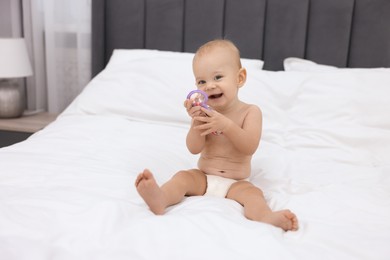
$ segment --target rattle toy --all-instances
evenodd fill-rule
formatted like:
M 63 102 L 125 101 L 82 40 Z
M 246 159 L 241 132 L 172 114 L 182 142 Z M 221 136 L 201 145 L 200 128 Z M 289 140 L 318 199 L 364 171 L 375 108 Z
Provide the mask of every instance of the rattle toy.
M 200 90 L 193 90 L 187 95 L 187 99 L 191 100 L 192 102 L 192 106 L 201 106 L 207 109 L 209 109 L 209 106 L 207 105 L 208 97 L 206 93 L 204 91 Z
M 203 91 L 199 90 L 193 90 L 187 95 L 187 99 L 191 100 L 192 102 L 192 106 L 201 106 L 207 109 L 211 109 L 210 108 L 207 104 L 208 99 L 208 95 Z M 211 133 L 214 135 L 218 135 L 222 134 L 222 131 L 216 131 Z

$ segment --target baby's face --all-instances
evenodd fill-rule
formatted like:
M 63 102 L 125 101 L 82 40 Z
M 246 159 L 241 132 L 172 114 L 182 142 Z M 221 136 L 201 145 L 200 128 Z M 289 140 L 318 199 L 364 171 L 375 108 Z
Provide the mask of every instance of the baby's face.
M 215 109 L 226 107 L 233 101 L 238 99 L 237 95 L 239 86 L 239 73 L 240 71 L 239 64 L 229 48 L 215 48 L 206 52 L 196 56 L 193 63 L 193 70 L 197 87 L 208 94 L 208 105 Z

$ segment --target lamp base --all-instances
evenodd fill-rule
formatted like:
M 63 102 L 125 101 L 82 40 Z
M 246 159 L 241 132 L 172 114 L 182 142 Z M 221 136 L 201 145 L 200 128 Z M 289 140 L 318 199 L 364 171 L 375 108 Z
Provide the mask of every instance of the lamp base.
M 24 101 L 25 103 L 25 98 L 24 93 L 16 82 L 12 82 L 7 80 L 2 80 L 4 81 L 0 81 L 0 118 L 15 118 L 19 117 L 23 114 L 25 106 Z

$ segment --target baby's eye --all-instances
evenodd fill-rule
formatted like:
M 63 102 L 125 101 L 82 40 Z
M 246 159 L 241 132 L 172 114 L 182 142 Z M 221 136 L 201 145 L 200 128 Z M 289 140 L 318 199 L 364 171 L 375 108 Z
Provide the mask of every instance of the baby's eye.
M 218 75 L 214 77 L 214 80 L 219 80 L 223 78 L 223 76 L 222 75 Z
M 203 80 L 199 80 L 198 83 L 198 85 L 203 85 L 207 82 Z

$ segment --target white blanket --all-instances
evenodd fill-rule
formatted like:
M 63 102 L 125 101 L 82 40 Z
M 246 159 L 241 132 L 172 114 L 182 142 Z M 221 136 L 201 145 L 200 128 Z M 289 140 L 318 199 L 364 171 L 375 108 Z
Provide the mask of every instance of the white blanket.
M 156 216 L 151 213 L 133 186 L 137 174 L 145 168 L 152 170 L 161 185 L 179 170 L 196 167 L 197 157 L 186 151 L 185 140 L 189 120 L 182 105 L 187 93 L 194 88 L 191 72 L 191 54 L 133 50 L 117 50 L 106 69 L 93 80 L 80 95 L 57 120 L 22 143 L 0 149 L 0 259 L 8 260 L 23 259 L 291 259 L 390 259 L 390 101 L 390 72 L 386 70 L 357 72 L 353 71 L 311 72 L 269 72 L 260 70 L 258 60 L 243 60 L 248 72 L 248 82 L 240 91 L 240 97 L 243 101 L 260 105 L 264 115 L 263 135 L 260 146 L 253 158 L 251 181 L 263 190 L 270 206 L 275 210 L 289 208 L 297 214 L 301 228 L 295 232 L 285 232 L 273 226 L 248 220 L 244 217 L 241 205 L 232 200 L 199 196 L 186 198 L 183 202 L 168 209 L 164 216 Z

